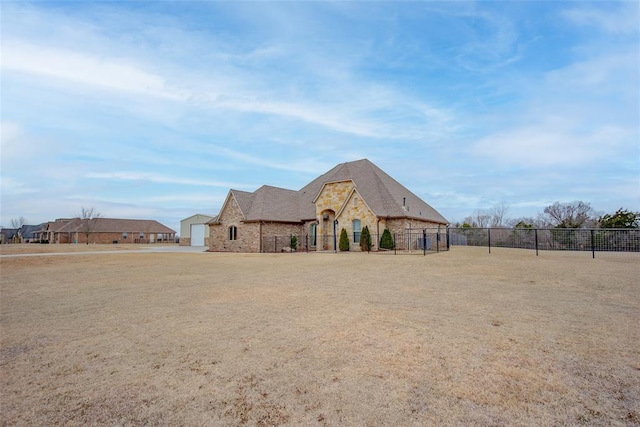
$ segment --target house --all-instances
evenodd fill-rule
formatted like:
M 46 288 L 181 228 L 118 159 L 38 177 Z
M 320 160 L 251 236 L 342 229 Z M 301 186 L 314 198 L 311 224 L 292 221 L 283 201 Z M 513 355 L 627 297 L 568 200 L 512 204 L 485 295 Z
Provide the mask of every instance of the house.
M 253 192 L 230 190 L 217 217 L 209 222 L 209 247 L 211 251 L 248 252 L 263 252 L 272 236 L 305 236 L 311 250 L 335 250 L 337 237 L 343 228 L 349 233 L 351 250 L 359 250 L 360 232 L 366 225 L 373 236 L 380 236 L 384 229 L 389 229 L 392 233 L 410 229 L 444 227 L 449 223 L 441 214 L 367 159 L 363 159 L 338 165 L 297 191 L 264 185 Z
M 51 243 L 138 243 L 175 242 L 175 231 L 154 220 L 99 218 L 88 219 L 75 218 L 71 219 L 58 219 L 53 222 L 47 222 L 41 230 L 36 231 L 36 238 Z
M 23 225 L 18 231 L 20 238 L 21 243 L 30 243 L 38 241 L 37 238 L 36 232 L 42 228 L 44 224 L 38 225 Z
M 4 227 L 0 228 L 0 244 L 16 243 L 18 235 L 18 229 L 14 228 L 7 228 Z
M 180 221 L 180 246 L 209 246 L 209 227 L 207 223 L 215 218 L 214 216 L 200 214 L 196 214 L 184 219 Z
M 60 238 L 60 235 L 57 234 L 60 229 L 65 226 L 68 222 L 72 221 L 72 218 L 61 218 L 54 221 L 50 221 L 46 223 L 38 230 L 36 230 L 35 235 L 36 240 L 41 242 L 48 243 L 62 243 L 55 240 Z M 66 242 L 68 244 L 68 238 Z

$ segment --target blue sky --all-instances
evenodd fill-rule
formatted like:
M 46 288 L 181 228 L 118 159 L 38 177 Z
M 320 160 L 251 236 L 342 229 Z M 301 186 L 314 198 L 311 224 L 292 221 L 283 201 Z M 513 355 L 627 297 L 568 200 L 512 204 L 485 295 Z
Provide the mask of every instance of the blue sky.
M 179 220 L 196 213 L 216 214 L 230 188 L 252 191 L 265 184 L 297 190 L 338 163 L 367 157 L 455 223 L 478 210 L 506 203 L 509 217 L 534 216 L 553 202 L 586 201 L 598 212 L 612 212 L 621 207 L 640 211 L 640 15 L 639 2 L 34 2 L 1 3 L 1 224 L 8 226 L 12 218 L 23 216 L 31 223 L 78 215 L 82 206 L 94 207 L 106 217 L 156 219 L 179 231 Z

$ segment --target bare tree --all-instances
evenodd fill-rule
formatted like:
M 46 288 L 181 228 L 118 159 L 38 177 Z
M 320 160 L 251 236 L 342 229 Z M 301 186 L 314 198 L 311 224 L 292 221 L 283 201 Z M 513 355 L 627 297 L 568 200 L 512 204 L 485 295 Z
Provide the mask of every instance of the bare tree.
M 502 227 L 504 224 L 505 216 L 509 209 L 508 205 L 503 201 L 501 201 L 493 206 L 489 211 L 491 215 L 491 227 Z
M 482 228 L 486 228 L 490 226 L 491 218 L 491 216 L 487 211 L 483 210 L 477 210 L 474 214 L 474 219 L 477 227 Z
M 26 219 L 23 217 L 21 216 L 17 218 L 12 218 L 11 221 L 12 228 L 16 229 L 20 229 L 26 222 Z
M 11 221 L 12 228 L 16 230 L 16 231 L 12 239 L 14 242 L 18 242 L 18 243 L 22 241 L 22 228 L 25 224 L 28 221 L 22 216 L 21 216 L 17 218 L 12 218 Z
M 93 207 L 88 208 L 82 207 L 80 217 L 82 222 L 81 225 L 81 231 L 85 236 L 87 246 L 89 243 L 89 238 L 91 234 L 95 229 L 97 224 L 98 219 L 101 217 L 101 214 Z
M 588 202 L 576 201 L 569 203 L 564 203 L 556 202 L 544 209 L 544 214 L 548 222 L 553 226 L 557 228 L 580 228 L 588 224 L 592 220 L 595 213 Z

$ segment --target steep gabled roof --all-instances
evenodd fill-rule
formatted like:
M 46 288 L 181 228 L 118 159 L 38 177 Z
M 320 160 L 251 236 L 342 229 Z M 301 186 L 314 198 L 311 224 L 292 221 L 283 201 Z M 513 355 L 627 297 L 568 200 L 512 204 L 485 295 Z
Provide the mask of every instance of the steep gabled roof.
M 42 229 L 44 225 L 45 224 L 40 224 L 38 225 L 23 225 L 20 230 L 20 235 L 25 239 L 31 239 L 35 237 L 35 233 Z
M 255 193 L 252 193 L 239 190 L 235 190 L 231 189 L 229 195 L 234 197 L 243 215 L 246 219 L 247 215 L 249 212 L 253 203 Z
M 304 211 L 301 213 L 305 219 L 315 217 L 315 208 L 313 201 L 325 183 L 352 180 L 361 196 L 378 217 L 401 218 L 405 217 L 431 221 L 444 224 L 449 222 L 433 208 L 367 159 L 355 161 L 339 164 L 304 187 L 300 190 L 301 198 L 306 199 L 300 202 Z
M 301 222 L 299 210 L 299 193 L 296 191 L 265 185 L 254 192 L 251 206 L 248 212 L 244 213 L 247 221 L 268 221 L 291 222 Z
M 13 239 L 13 237 L 17 235 L 18 229 L 12 228 L 4 228 L 0 229 L 0 234 L 2 234 L 3 235 L 5 239 L 9 240 Z
M 314 201 L 325 184 L 332 182 L 353 181 L 358 192 L 369 207 L 378 217 L 399 218 L 412 218 L 444 224 L 449 222 L 434 209 L 367 159 L 340 164 L 314 180 L 298 191 L 264 185 L 252 193 L 231 189 L 220 211 L 221 213 L 231 198 L 235 198 L 245 221 L 301 222 L 307 220 L 314 220 L 316 213 Z M 219 216 L 207 223 L 216 225 L 220 220 Z

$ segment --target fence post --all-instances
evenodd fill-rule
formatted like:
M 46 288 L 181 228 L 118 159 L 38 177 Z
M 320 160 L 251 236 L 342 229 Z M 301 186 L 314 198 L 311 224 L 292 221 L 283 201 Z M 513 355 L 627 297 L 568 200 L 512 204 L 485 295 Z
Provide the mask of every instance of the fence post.
M 487 229 L 488 233 L 488 248 L 490 254 L 491 252 L 491 240 L 490 233 L 491 229 L 489 228 Z
M 274 253 L 278 252 L 277 251 L 277 236 L 274 236 Z
M 309 236 L 307 233 L 305 236 L 305 241 L 306 251 L 308 254 L 309 250 Z
M 427 240 L 426 235 L 426 229 L 423 229 L 422 244 L 423 242 L 423 256 L 426 256 L 426 244 Z
M 535 244 L 536 256 L 538 256 L 538 230 L 537 227 L 534 231 L 535 237 Z
M 397 234 L 398 233 L 394 232 L 394 255 L 397 255 Z
M 437 253 L 439 253 L 439 249 L 440 235 L 440 227 L 438 227 L 438 230 L 436 236 L 436 245 Z
M 594 230 L 592 229 L 590 230 L 591 238 L 591 244 L 592 254 L 592 258 L 595 259 L 595 243 Z
M 446 231 L 446 246 L 448 252 L 450 249 L 450 228 L 451 227 L 447 226 Z

